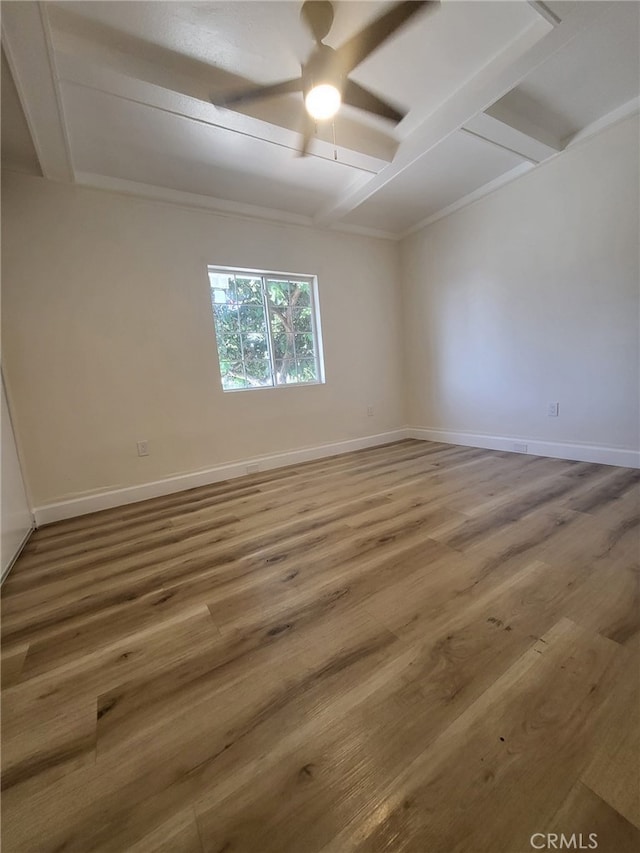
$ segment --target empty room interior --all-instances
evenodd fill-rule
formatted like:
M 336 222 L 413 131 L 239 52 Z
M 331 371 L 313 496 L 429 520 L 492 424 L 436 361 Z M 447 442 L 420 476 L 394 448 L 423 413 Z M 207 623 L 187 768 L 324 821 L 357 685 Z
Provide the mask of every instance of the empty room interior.
M 640 850 L 640 118 L 640 3 L 505 0 L 142 2 L 1 2 L 2 282 L 2 719 L 2 853 L 513 853 L 566 849 L 634 853 Z

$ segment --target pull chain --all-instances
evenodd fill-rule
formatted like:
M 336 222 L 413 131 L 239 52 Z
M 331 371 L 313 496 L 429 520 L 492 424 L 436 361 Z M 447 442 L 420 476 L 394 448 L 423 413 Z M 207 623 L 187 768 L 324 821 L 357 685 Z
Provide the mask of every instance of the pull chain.
M 337 161 L 338 159 L 336 143 L 335 128 L 335 120 L 333 120 L 332 123 L 333 140 L 334 150 L 334 160 Z

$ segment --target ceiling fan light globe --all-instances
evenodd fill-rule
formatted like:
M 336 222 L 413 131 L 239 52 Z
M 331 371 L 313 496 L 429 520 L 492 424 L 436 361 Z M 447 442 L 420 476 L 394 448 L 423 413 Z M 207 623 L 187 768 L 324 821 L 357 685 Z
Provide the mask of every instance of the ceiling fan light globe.
M 305 97 L 305 104 L 307 111 L 314 119 L 319 121 L 332 118 L 339 110 L 341 103 L 341 95 L 339 90 L 334 86 L 330 84 L 320 84 L 312 88 Z

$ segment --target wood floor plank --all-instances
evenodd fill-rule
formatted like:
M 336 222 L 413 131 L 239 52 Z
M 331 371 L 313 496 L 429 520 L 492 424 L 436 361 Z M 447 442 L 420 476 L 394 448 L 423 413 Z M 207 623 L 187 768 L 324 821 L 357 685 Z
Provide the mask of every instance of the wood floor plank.
M 96 728 L 96 705 L 94 697 L 82 699 L 72 695 L 65 696 L 55 693 L 43 698 L 36 710 L 30 704 L 15 702 L 14 693 L 2 698 L 2 789 L 4 790 L 47 771 L 48 778 L 51 783 L 74 768 L 95 764 Z
M 109 690 L 142 675 L 150 677 L 179 664 L 219 641 L 219 634 L 206 605 L 198 605 L 149 628 L 141 627 L 134 635 L 110 637 L 112 641 L 95 651 L 65 659 L 58 667 L 46 667 L 41 672 L 37 666 L 24 671 L 22 679 L 18 679 L 4 691 L 3 696 L 13 709 L 27 709 L 32 714 L 37 713 L 38 704 L 52 696 L 96 697 L 101 691 Z
M 580 588 L 575 591 L 566 609 L 566 615 L 574 621 L 622 644 L 627 644 L 640 637 L 640 573 L 637 566 L 606 558 L 596 561 L 597 570 L 590 572 L 590 576 Z
M 235 785 L 234 777 L 251 778 L 269 755 L 282 731 L 292 732 L 300 746 L 318 725 L 330 725 L 334 712 L 366 697 L 368 690 L 388 677 L 388 667 L 384 668 L 385 654 L 396 638 L 383 631 L 360 640 L 360 624 L 353 625 L 353 641 L 346 650 L 335 652 L 336 638 L 327 655 L 317 641 L 328 643 L 335 631 L 335 624 L 325 624 L 312 633 L 306 653 L 300 653 L 299 679 L 280 678 L 293 664 L 274 652 L 269 667 L 264 660 L 235 662 L 239 674 L 227 684 L 221 677 L 218 681 L 218 692 L 208 700 L 204 689 L 191 707 L 179 704 L 183 726 L 172 721 L 163 727 L 152 703 L 143 709 L 133 701 L 126 703 L 126 714 L 115 719 L 115 730 L 125 734 L 110 744 L 96 764 L 95 775 L 85 770 L 65 777 L 58 789 L 64 800 L 74 800 L 75 816 L 73 828 L 50 800 L 49 787 L 25 786 L 22 792 L 11 788 L 7 795 L 15 821 L 12 826 L 24 847 L 24 805 L 30 801 L 36 816 L 31 817 L 48 836 L 52 850 L 64 844 L 64 850 L 107 849 L 116 835 L 123 850 L 158 821 L 163 820 L 171 809 L 181 809 L 213 785 Z M 126 725 L 132 713 L 145 721 L 136 731 Z M 88 784 L 92 778 L 100 779 L 99 790 L 91 791 Z M 238 763 L 238 752 L 250 760 Z M 144 702 L 144 693 L 135 694 Z
M 586 747 L 597 709 L 604 702 L 620 650 L 614 643 L 583 631 L 564 618 L 502 676 L 395 779 L 391 781 L 383 796 L 324 848 L 322 853 L 336 853 L 346 849 L 359 852 L 392 849 L 401 853 L 412 851 L 499 851 L 527 849 L 531 835 L 566 796 L 587 759 Z M 491 802 L 500 804 L 499 808 L 490 809 Z
M 631 645 L 622 676 L 613 687 L 602 725 L 595 742 L 592 759 L 580 777 L 584 784 L 636 827 L 640 829 L 640 733 L 640 675 L 638 665 L 638 658 L 640 651 L 640 637 L 636 635 Z
M 28 643 L 10 644 L 3 645 L 0 668 L 2 688 L 7 688 L 19 679 L 29 647 Z
M 565 850 L 569 843 L 573 843 L 574 849 L 596 849 L 602 853 L 636 853 L 640 848 L 640 830 L 579 781 L 572 788 L 567 798 L 553 818 L 541 830 L 544 837 L 536 836 L 534 843 L 539 846 L 551 832 L 557 836 L 555 840 L 559 846 L 561 834 L 565 837 Z
M 627 469 L 409 440 L 215 484 L 57 523 L 35 532 L 2 589 L 2 843 L 8 853 L 188 851 L 219 853 L 426 853 L 520 853 L 531 848 L 528 832 L 600 832 L 613 853 L 634 849 L 640 818 L 634 785 L 637 780 L 640 635 L 640 473 Z
M 354 810 L 365 809 L 379 782 L 379 767 L 392 777 L 401 772 L 407 759 L 424 749 L 444 727 L 495 681 L 537 639 L 522 632 L 504 631 L 509 626 L 487 621 L 481 606 L 467 624 L 455 629 L 455 642 L 447 620 L 433 627 L 432 634 L 409 646 L 410 656 L 398 656 L 394 679 L 390 679 L 348 716 L 336 721 L 328 732 L 319 732 L 311 739 L 303 757 L 313 766 L 313 773 L 299 774 L 301 753 L 292 749 L 275 766 L 269 765 L 260 775 L 221 804 L 213 793 L 204 798 L 198 813 L 207 850 L 230 843 L 239 851 L 253 850 L 257 843 L 253 828 L 256 822 L 268 828 L 268 840 L 262 842 L 264 851 L 296 851 L 297 833 L 304 825 L 304 837 L 315 839 L 308 849 L 316 849 L 344 824 Z M 288 803 L 295 796 L 296 825 L 291 827 L 278 803 Z M 532 582 L 526 573 L 515 586 Z M 313 798 L 307 802 L 306 788 L 313 790 Z
M 225 750 L 238 737 L 255 727 L 265 713 L 274 714 L 284 702 L 290 702 L 300 694 L 307 694 L 347 667 L 368 666 L 397 641 L 394 635 L 375 622 L 363 609 L 334 594 L 292 613 L 286 623 L 278 619 L 261 625 L 240 637 L 233 636 L 222 642 L 209 654 L 197 657 L 190 663 L 153 679 L 122 685 L 115 691 L 98 696 L 98 753 L 100 759 L 114 749 L 129 749 L 138 738 L 148 739 L 151 732 L 174 739 L 173 724 L 178 718 L 187 724 L 190 737 L 200 731 L 218 741 Z M 210 718 L 212 702 L 216 708 L 215 719 Z
M 203 853 L 197 822 L 193 810 L 189 808 L 182 812 L 174 815 L 146 836 L 128 848 L 129 853 Z

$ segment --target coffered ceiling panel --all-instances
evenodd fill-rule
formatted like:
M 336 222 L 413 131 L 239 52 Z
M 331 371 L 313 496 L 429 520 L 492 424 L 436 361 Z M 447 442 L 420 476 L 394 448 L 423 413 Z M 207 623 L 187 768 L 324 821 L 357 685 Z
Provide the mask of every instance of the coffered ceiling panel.
M 596 26 L 590 28 L 529 75 L 525 80 L 503 99 L 503 105 L 515 112 L 525 115 L 546 127 L 561 139 L 569 137 L 610 111 L 638 96 L 640 88 L 640 3 L 634 1 L 618 3 L 593 3 L 594 12 L 599 8 L 602 13 Z M 563 4 L 557 2 L 556 6 L 562 12 Z
M 526 162 L 521 156 L 463 131 L 458 131 L 442 142 L 420 160 L 412 169 L 405 172 L 369 200 L 345 217 L 344 221 L 351 224 L 394 232 L 403 232 L 418 222 L 430 216 L 480 187 Z
M 306 158 L 297 155 L 305 112 L 299 91 L 226 109 L 212 105 L 223 95 L 250 84 L 262 85 L 297 76 L 313 48 L 313 40 L 300 18 L 301 1 L 257 0 L 222 2 L 92 2 L 2 2 L 2 44 L 7 58 L 2 102 L 3 168 L 41 170 L 44 177 L 222 209 L 325 226 L 367 229 L 396 238 L 421 222 L 486 191 L 558 153 L 575 137 L 636 111 L 640 89 L 639 4 L 635 2 L 575 2 L 571 0 L 444 0 L 428 4 L 352 71 L 351 79 L 407 112 L 398 125 L 343 104 L 334 122 L 317 123 Z M 334 0 L 334 22 L 325 43 L 336 48 L 394 5 L 390 1 Z
M 75 85 L 64 85 L 63 95 L 70 128 L 75 167 L 79 172 L 103 175 L 203 195 L 311 216 L 320 201 L 329 198 L 347 184 L 360 179 L 361 171 L 319 156 L 303 159 L 297 156 L 294 148 L 264 142 L 249 135 L 210 126 L 206 123 Z

